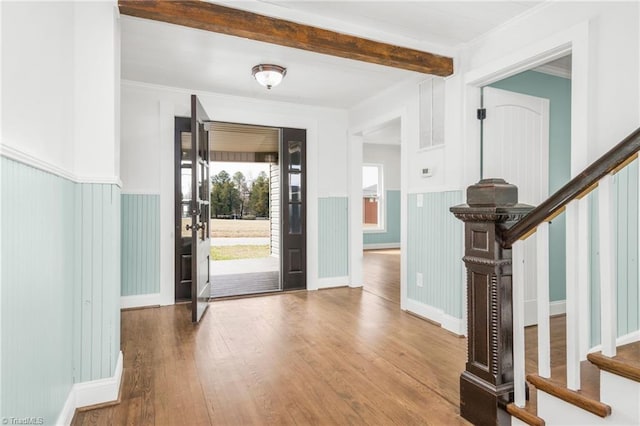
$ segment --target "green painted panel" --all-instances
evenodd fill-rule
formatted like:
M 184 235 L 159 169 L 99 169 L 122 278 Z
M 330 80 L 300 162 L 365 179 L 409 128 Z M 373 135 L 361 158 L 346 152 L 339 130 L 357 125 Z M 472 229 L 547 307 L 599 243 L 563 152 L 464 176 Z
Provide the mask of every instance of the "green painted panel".
M 123 194 L 122 199 L 122 230 L 121 234 L 122 242 L 122 273 L 121 292 L 122 296 L 160 293 L 160 199 L 159 195 Z
M 73 383 L 72 356 L 73 327 L 74 239 L 74 183 L 3 157 L 1 161 L 2 238 L 1 245 L 2 281 L 1 330 L 2 342 L 1 360 L 2 380 L 0 384 L 2 401 L 0 417 L 43 417 L 47 424 L 54 424 Z
M 639 235 L 638 223 L 639 219 L 638 180 L 638 162 L 636 161 L 615 175 L 614 184 L 614 201 L 616 222 L 615 231 L 617 285 L 618 337 L 640 329 L 640 314 L 638 293 L 640 280 L 638 275 Z M 598 220 L 598 192 L 596 189 L 590 196 L 590 227 L 591 279 L 591 293 L 590 297 L 591 317 L 591 345 L 599 345 L 601 336 L 600 319 L 599 255 Z
M 443 310 L 447 315 L 462 319 L 464 297 L 462 293 L 463 289 L 463 223 L 455 218 L 449 211 L 449 207 L 463 203 L 463 191 L 452 191 L 447 192 L 419 194 L 423 197 L 423 207 L 417 207 L 418 194 L 409 194 L 407 204 L 407 298 Z M 416 273 L 423 273 L 423 286 L 418 288 L 416 281 Z
M 1 417 L 43 417 L 45 424 L 54 424 L 74 383 L 113 376 L 120 345 L 120 192 L 116 185 L 78 184 L 3 157 L 1 163 L 1 259 L 2 265 L 0 331 L 2 350 L 0 354 L 1 379 L 0 383 Z
M 638 162 L 636 161 L 615 175 L 616 189 L 614 193 L 614 201 L 617 208 L 617 217 L 616 224 L 617 232 L 616 251 L 618 282 L 617 292 L 618 300 L 618 335 L 624 335 L 639 329 L 638 286 Z
M 318 218 L 319 270 L 318 274 L 319 278 L 342 277 L 349 275 L 348 262 L 348 197 L 331 197 L 329 198 L 319 198 L 318 207 Z
M 79 184 L 77 191 L 79 198 L 80 210 L 77 214 L 80 227 L 78 266 L 81 270 L 79 288 L 81 305 L 77 316 L 81 324 L 79 353 L 75 363 L 75 373 L 77 381 L 86 381 L 109 377 L 113 374 L 119 348 L 119 306 L 120 284 L 120 190 L 113 185 L 97 184 Z
M 363 244 L 385 244 L 400 243 L 400 228 L 401 220 L 400 216 L 401 204 L 401 192 L 397 190 L 390 190 L 385 192 L 385 209 L 386 207 L 385 222 L 386 228 L 385 232 L 363 232 Z
M 549 99 L 550 103 L 549 136 L 549 194 L 555 192 L 570 180 L 571 136 L 571 80 L 533 71 L 527 71 L 492 84 L 491 87 L 543 98 Z M 564 215 L 553 221 L 549 228 L 550 250 L 549 258 L 550 268 L 550 301 L 564 300 L 566 296 L 566 237 L 566 228 Z

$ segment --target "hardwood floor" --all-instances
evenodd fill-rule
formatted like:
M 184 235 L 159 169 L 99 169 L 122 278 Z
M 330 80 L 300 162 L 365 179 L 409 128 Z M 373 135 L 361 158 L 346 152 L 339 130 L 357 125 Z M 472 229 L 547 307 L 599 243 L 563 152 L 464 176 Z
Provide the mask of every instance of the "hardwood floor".
M 124 373 L 120 404 L 76 414 L 73 425 L 138 425 L 363 424 L 444 425 L 467 424 L 459 415 L 459 376 L 466 360 L 466 339 L 454 336 L 435 325 L 399 310 L 399 250 L 365 252 L 366 290 L 342 288 L 312 292 L 281 293 L 277 295 L 212 302 L 200 325 L 191 325 L 188 304 L 122 312 L 122 348 L 124 355 Z M 552 320 L 552 377 L 563 380 L 565 317 L 557 317 Z M 536 327 L 529 327 L 526 332 L 527 373 L 536 372 Z M 535 410 L 535 392 L 531 392 L 533 404 L 528 409 Z
M 400 304 L 400 249 L 386 249 L 384 250 L 366 250 L 363 254 L 363 262 L 364 290 L 381 297 L 394 303 L 399 306 Z
M 213 302 L 200 325 L 192 326 L 187 305 L 122 312 L 122 345 L 125 371 L 120 405 L 75 414 L 74 425 L 171 425 L 328 424 L 409 424 L 434 425 L 467 424 L 458 414 L 458 377 L 463 368 L 466 354 L 466 342 L 425 321 L 400 311 L 398 304 L 360 289 L 339 288 L 314 292 L 300 292 L 253 298 Z

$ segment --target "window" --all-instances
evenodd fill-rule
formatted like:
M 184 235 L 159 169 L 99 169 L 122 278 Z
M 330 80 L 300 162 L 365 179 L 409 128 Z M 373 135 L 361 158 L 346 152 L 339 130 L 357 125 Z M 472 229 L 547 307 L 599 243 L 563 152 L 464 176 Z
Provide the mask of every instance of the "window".
M 364 230 L 380 230 L 384 229 L 383 206 L 384 206 L 383 170 L 383 165 L 367 164 L 363 166 L 362 184 L 363 188 L 363 226 Z
M 444 129 L 445 85 L 444 78 L 435 77 L 421 83 L 419 88 L 420 102 L 420 133 L 419 148 L 424 149 L 444 144 Z

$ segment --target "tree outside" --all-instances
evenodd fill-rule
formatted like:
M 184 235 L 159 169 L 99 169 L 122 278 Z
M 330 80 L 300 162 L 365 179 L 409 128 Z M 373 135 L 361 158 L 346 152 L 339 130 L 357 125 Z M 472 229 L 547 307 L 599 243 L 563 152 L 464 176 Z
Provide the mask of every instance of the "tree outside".
M 246 218 L 247 216 L 269 218 L 269 178 L 265 172 L 261 171 L 253 181 L 249 181 L 241 171 L 236 171 L 231 177 L 226 170 L 222 170 L 211 178 L 211 218 Z
M 249 205 L 255 216 L 269 218 L 269 179 L 265 172 L 261 172 L 251 185 L 251 190 L 249 196 Z

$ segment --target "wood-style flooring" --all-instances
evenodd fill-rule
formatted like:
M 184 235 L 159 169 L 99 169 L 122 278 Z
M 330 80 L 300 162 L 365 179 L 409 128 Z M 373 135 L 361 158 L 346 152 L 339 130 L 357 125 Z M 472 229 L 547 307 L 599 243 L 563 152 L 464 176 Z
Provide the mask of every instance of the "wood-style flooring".
M 467 424 L 459 415 L 459 379 L 466 357 L 466 340 L 451 334 L 433 324 L 401 311 L 399 307 L 399 250 L 382 250 L 365 252 L 365 290 L 342 288 L 312 292 L 281 293 L 269 296 L 212 302 L 200 325 L 191 325 L 189 304 L 122 312 L 122 348 L 124 355 L 124 371 L 120 404 L 76 414 L 73 425 L 270 425 L 301 424 L 332 425 L 355 424 L 448 425 Z M 562 369 L 564 353 L 564 319 L 552 319 L 552 361 L 555 373 Z M 536 371 L 535 326 L 526 333 L 527 373 Z
M 466 358 L 466 341 L 443 330 L 437 326 L 401 311 L 397 302 L 362 289 L 339 288 L 312 292 L 300 292 L 212 302 L 200 325 L 191 325 L 188 304 L 122 312 L 122 346 L 125 366 L 120 405 L 76 413 L 73 425 L 265 425 L 304 424 L 333 425 L 356 424 L 446 425 L 467 424 L 458 414 L 458 381 Z M 384 284 L 386 268 L 381 268 L 377 278 Z M 384 294 L 384 285 L 377 287 Z
M 399 306 L 400 304 L 400 249 L 386 249 L 384 250 L 370 250 L 364 251 L 363 262 L 364 290 L 394 303 Z

